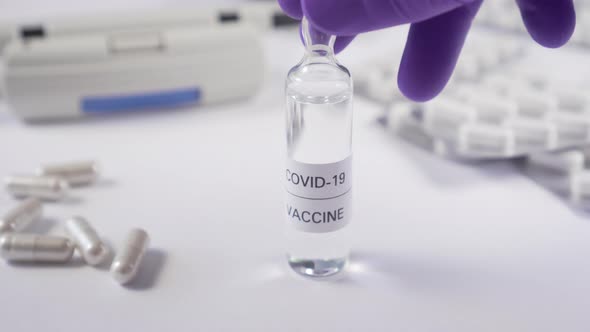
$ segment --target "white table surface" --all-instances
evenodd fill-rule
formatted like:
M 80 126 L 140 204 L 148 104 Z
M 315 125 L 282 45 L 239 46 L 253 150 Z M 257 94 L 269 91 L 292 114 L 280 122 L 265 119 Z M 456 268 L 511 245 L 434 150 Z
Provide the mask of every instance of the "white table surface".
M 137 280 L 127 289 L 116 284 L 105 269 L 88 267 L 76 261 L 66 266 L 16 266 L 0 263 L 0 314 L 3 331 L 238 331 L 587 331 L 590 327 L 590 215 L 576 211 L 523 175 L 511 163 L 497 162 L 476 167 L 443 160 L 394 139 L 375 121 L 381 107 L 360 98 L 355 99 L 354 142 L 355 212 L 352 262 L 347 277 L 337 282 L 314 282 L 295 276 L 287 268 L 283 254 L 282 155 L 283 141 L 283 80 L 288 68 L 297 62 L 302 50 L 293 31 L 265 35 L 269 69 L 263 92 L 248 101 L 188 110 L 121 115 L 63 124 L 23 125 L 4 109 L 0 113 L 0 176 L 32 170 L 41 162 L 96 158 L 104 167 L 104 177 L 96 186 L 74 190 L 69 201 L 46 205 L 46 218 L 31 231 L 61 234 L 63 219 L 74 214 L 86 215 L 115 248 L 131 227 L 143 227 L 151 233 L 152 245 Z M 401 43 L 401 34 L 388 32 L 359 39 L 341 58 L 343 63 L 351 64 Z M 571 62 L 584 61 L 584 57 L 571 56 L 566 64 L 552 52 L 536 49 L 536 60 L 565 75 L 581 75 Z M 0 193 L 0 208 L 2 212 L 14 203 L 6 193 Z M 392 46 L 380 41 L 388 33 Z

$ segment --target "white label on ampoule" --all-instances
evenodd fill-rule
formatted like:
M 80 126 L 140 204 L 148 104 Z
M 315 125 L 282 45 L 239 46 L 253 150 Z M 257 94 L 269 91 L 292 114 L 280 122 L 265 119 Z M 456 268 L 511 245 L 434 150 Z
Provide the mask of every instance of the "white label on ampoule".
M 293 160 L 288 160 L 285 173 L 286 179 L 286 212 L 288 222 L 300 231 L 318 233 L 335 231 L 345 226 L 351 220 L 351 196 L 352 182 L 351 171 L 352 157 L 350 156 L 338 162 L 325 164 L 313 164 L 303 163 Z

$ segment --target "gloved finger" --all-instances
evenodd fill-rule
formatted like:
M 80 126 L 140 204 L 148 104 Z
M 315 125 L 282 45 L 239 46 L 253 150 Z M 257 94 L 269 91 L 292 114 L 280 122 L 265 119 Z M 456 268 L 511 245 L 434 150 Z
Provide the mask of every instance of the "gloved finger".
M 561 46 L 567 42 L 574 32 L 576 21 L 574 6 L 572 0 L 517 0 L 525 26 L 533 39 L 540 44 L 546 47 L 555 48 Z
M 337 35 L 354 35 L 360 33 L 408 23 L 416 22 L 425 20 L 478 0 L 357 0 L 301 0 L 303 12 L 310 22 L 325 32 Z
M 441 92 L 451 76 L 473 19 L 481 4 L 482 0 L 478 0 L 469 4 L 422 22 L 412 24 L 410 30 L 401 62 L 398 77 L 398 85 L 403 94 L 414 101 L 426 101 L 431 99 Z
M 278 0 L 278 2 L 283 11 L 289 16 L 295 19 L 302 19 L 303 15 L 301 4 L 301 0 Z

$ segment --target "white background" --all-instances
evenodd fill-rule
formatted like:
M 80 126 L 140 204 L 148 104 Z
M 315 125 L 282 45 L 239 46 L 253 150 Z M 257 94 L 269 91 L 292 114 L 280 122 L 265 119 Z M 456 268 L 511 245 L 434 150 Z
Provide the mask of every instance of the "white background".
M 355 104 L 354 148 L 355 218 L 350 226 L 354 233 L 352 263 L 347 277 L 337 282 L 314 282 L 292 275 L 284 261 L 282 185 L 283 111 L 283 78 L 302 52 L 295 30 L 272 33 L 264 36 L 268 65 L 267 80 L 260 94 L 245 102 L 183 110 L 112 116 L 63 124 L 23 125 L 2 107 L 0 113 L 0 175 L 27 172 L 42 162 L 95 158 L 104 166 L 104 178 L 95 186 L 74 191 L 67 202 L 46 205 L 46 219 L 31 230 L 61 234 L 63 219 L 73 214 L 85 215 L 115 248 L 131 227 L 143 227 L 152 235 L 152 245 L 137 280 L 127 289 L 116 284 L 105 270 L 82 265 L 78 260 L 66 266 L 16 266 L 0 263 L 0 314 L 3 331 L 164 331 L 485 331 L 586 331 L 590 330 L 590 215 L 573 209 L 523 175 L 511 163 L 497 162 L 473 166 L 442 160 L 394 139 L 376 120 L 381 110 L 378 105 L 357 97 Z M 556 52 L 534 47 L 529 65 L 547 68 L 564 77 L 588 75 L 580 69 L 590 61 L 572 49 Z M 400 30 L 378 33 L 359 39 L 339 58 L 352 67 L 366 58 L 394 48 L 404 40 Z M 13 1 L 13 16 L 2 9 L 2 17 L 28 17 L 59 11 L 73 12 L 72 4 L 84 9 L 84 3 L 72 2 Z M 13 204 L 12 198 L 2 192 L 0 206 L 2 212 Z M 107 2 L 92 4 L 101 10 L 108 7 Z M 114 8 L 129 4 L 109 4 Z

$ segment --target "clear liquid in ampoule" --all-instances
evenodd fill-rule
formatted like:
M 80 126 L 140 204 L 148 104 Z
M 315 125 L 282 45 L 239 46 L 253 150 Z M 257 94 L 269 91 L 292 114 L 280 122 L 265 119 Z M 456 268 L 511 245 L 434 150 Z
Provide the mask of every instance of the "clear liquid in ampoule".
M 352 176 L 351 171 L 352 103 L 352 81 L 348 71 L 333 58 L 332 44 L 314 44 L 307 34 L 307 50 L 303 60 L 289 72 L 286 84 L 287 124 L 286 207 L 288 259 L 290 267 L 299 274 L 310 277 L 322 278 L 334 276 L 343 270 L 347 263 L 349 252 L 349 228 L 345 226 L 351 221 Z M 308 25 L 304 22 L 304 29 Z

